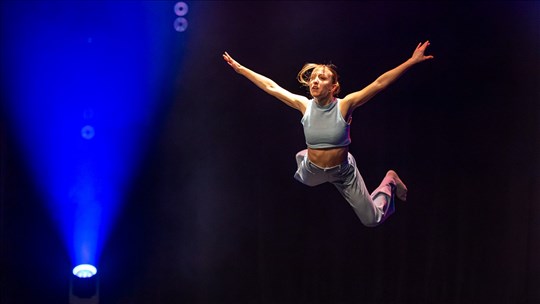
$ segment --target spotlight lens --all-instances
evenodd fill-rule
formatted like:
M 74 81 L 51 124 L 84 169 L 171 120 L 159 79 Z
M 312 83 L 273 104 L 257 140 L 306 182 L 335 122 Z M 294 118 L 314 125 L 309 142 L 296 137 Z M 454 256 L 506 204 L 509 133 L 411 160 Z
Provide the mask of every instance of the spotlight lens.
M 96 274 L 97 273 L 97 269 L 93 265 L 87 264 L 83 264 L 76 266 L 73 270 L 73 274 L 76 276 L 80 278 L 89 278 Z

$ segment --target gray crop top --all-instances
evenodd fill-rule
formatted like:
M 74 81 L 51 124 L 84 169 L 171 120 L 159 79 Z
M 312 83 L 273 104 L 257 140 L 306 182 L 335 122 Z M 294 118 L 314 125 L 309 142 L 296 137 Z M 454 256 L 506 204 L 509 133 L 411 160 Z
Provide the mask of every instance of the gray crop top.
M 345 121 L 338 108 L 339 99 L 325 106 L 319 106 L 312 98 L 309 102 L 301 122 L 303 125 L 306 143 L 309 148 L 319 149 L 339 147 L 343 147 L 348 145 L 351 143 L 350 136 L 350 124 Z

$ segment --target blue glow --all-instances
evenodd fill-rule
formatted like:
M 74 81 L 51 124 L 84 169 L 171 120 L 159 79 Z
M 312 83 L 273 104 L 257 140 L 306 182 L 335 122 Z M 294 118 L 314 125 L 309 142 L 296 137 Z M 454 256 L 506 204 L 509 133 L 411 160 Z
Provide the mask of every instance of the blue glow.
M 74 275 L 80 278 L 89 278 L 97 274 L 97 269 L 95 266 L 88 264 L 81 264 L 75 267 L 74 266 L 73 273 Z
M 137 163 L 143 155 L 157 108 L 164 100 L 158 100 L 175 62 L 174 58 L 181 56 L 175 46 L 180 37 L 171 25 L 175 18 L 173 1 L 10 1 L 2 3 L 2 84 L 8 99 L 7 110 L 36 182 L 61 233 L 74 264 L 97 264 L 99 255 L 123 200 Z

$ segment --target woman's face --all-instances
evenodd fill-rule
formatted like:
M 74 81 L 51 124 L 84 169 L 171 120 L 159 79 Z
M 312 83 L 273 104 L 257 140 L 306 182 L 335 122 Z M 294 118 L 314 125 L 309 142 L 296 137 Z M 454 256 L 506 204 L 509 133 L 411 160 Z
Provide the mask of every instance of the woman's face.
M 311 74 L 309 83 L 310 93 L 314 98 L 324 98 L 329 96 L 333 96 L 333 91 L 335 87 L 333 75 L 330 70 L 324 67 L 318 67 L 313 70 Z

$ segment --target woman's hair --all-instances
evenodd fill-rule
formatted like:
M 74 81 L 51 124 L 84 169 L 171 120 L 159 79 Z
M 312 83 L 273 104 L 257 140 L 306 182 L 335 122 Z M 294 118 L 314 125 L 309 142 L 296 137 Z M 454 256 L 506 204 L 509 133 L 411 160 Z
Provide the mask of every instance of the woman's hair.
M 336 85 L 336 89 L 333 93 L 334 96 L 337 96 L 340 91 L 339 76 L 337 72 L 337 67 L 333 64 L 326 64 L 306 63 L 303 67 L 299 72 L 297 76 L 297 80 L 304 86 L 309 88 L 309 84 L 311 76 L 311 74 L 315 68 L 324 68 L 329 70 L 332 74 L 332 83 Z

